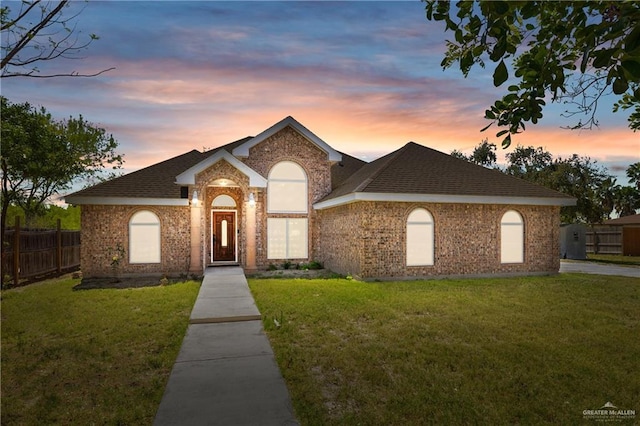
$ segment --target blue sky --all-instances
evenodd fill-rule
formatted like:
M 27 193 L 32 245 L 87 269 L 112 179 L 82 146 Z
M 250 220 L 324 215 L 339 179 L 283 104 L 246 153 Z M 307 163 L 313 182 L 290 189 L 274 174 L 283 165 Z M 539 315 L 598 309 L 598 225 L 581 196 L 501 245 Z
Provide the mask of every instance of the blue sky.
M 194 149 L 212 148 L 260 132 L 288 115 L 293 116 L 334 148 L 370 161 L 413 141 L 447 153 L 454 149 L 470 152 L 485 136 L 497 143 L 494 130 L 480 134 L 479 130 L 488 123 L 483 119 L 484 111 L 502 93 L 492 85 L 492 68 L 477 68 L 466 80 L 456 68 L 445 71 L 439 66 L 445 51 L 443 24 L 426 21 L 422 2 L 331 2 L 100 1 L 74 2 L 65 14 L 83 9 L 76 22 L 81 34 L 96 33 L 99 37 L 83 55 L 83 60 L 60 60 L 41 66 L 43 72 L 55 69 L 89 73 L 112 67 L 116 68 L 98 77 L 42 79 L 12 78 L 2 80 L 2 93 L 13 102 L 28 102 L 46 107 L 56 118 L 82 114 L 86 119 L 108 130 L 119 142 L 128 172 Z M 556 105 L 545 110 L 542 124 L 531 126 L 513 144 L 543 146 L 556 156 L 587 155 L 609 168 L 625 185 L 624 167 L 640 158 L 640 135 L 627 129 L 626 115 L 610 113 L 613 99 L 606 99 L 599 107 L 600 128 L 590 131 L 571 131 L 559 129 L 578 120 L 560 117 L 566 106 Z M 498 151 L 500 161 L 508 151 Z M 12 7 L 18 3 L 3 2 Z

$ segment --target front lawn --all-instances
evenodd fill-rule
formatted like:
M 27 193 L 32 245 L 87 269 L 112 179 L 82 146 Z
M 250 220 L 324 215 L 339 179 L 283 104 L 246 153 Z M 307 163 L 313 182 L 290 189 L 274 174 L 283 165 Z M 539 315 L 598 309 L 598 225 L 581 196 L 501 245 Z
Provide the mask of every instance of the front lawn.
M 589 253 L 587 256 L 587 260 L 596 262 L 613 264 L 628 265 L 633 265 L 640 266 L 640 256 L 628 256 L 618 255 L 602 254 L 598 254 Z
M 250 286 L 264 319 L 265 327 L 292 397 L 298 420 L 304 425 L 347 424 L 579 424 L 584 422 L 583 411 L 597 409 L 610 402 L 622 410 L 636 410 L 635 422 L 640 421 L 640 279 L 563 273 L 557 276 L 524 278 L 367 283 L 336 279 L 326 280 L 249 280 Z
M 2 352 L 1 356 L 2 380 L 1 425 L 84 424 L 140 425 L 152 423 L 186 330 L 190 313 L 199 289 L 199 283 L 193 281 L 159 287 L 73 291 L 73 287 L 80 280 L 58 279 L 2 292 Z

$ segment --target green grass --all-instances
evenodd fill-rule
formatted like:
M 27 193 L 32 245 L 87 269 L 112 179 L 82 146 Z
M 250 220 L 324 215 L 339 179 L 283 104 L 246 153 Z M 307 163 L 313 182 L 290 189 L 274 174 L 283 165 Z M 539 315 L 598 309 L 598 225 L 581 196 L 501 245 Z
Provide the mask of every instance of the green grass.
M 583 410 L 600 408 L 609 400 L 619 408 L 640 411 L 640 376 L 638 372 L 640 351 L 640 279 L 576 274 L 565 274 L 551 277 L 368 283 L 343 280 L 249 280 L 250 286 L 263 315 L 265 327 L 291 394 L 297 417 L 302 425 L 349 424 L 378 425 L 437 424 L 583 424 Z M 281 323 L 280 328 L 274 325 L 274 317 Z
M 161 287 L 72 291 L 79 280 L 60 279 L 2 292 L 2 379 L 1 424 L 6 425 L 83 424 L 151 424 L 163 394 L 165 385 L 187 328 L 189 315 L 199 288 L 199 283 L 192 281 Z
M 627 265 L 636 265 L 640 266 L 640 256 L 624 256 L 620 255 L 598 254 L 593 254 L 589 253 L 591 254 L 587 254 L 587 260 L 596 262 L 605 263 Z

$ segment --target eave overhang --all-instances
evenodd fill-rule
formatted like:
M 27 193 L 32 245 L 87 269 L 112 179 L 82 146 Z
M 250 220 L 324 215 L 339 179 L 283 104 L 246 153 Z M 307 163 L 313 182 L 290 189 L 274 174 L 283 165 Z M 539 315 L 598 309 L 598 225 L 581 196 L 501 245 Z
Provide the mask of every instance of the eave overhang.
M 150 198 L 128 197 L 108 197 L 86 196 L 71 196 L 64 197 L 66 204 L 79 205 L 136 205 L 171 206 L 189 206 L 189 199 L 173 198 Z
M 463 195 L 437 194 L 416 194 L 355 192 L 338 197 L 318 202 L 313 205 L 314 209 L 321 210 L 361 201 L 392 202 L 411 202 L 434 203 L 473 204 L 527 205 L 550 206 L 571 206 L 576 205 L 576 198 L 569 198 L 517 197 L 513 196 L 485 196 Z

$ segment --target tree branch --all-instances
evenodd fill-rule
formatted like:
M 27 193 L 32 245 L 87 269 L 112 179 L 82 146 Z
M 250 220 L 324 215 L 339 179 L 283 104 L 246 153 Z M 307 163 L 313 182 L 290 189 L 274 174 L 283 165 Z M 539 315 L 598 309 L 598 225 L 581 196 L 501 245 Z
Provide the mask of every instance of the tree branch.
M 24 34 L 18 42 L 8 54 L 2 59 L 0 68 L 4 69 L 4 68 L 20 50 L 24 48 L 38 33 L 41 30 L 53 19 L 68 2 L 68 0 L 62 0 L 43 20 L 34 26 L 28 31 Z
M 67 77 L 93 77 L 98 76 L 109 71 L 116 69 L 116 67 L 112 67 L 92 74 L 81 74 L 74 71 L 69 73 L 59 74 L 43 75 L 33 74 L 33 71 L 26 73 L 14 73 L 2 75 L 2 78 L 19 77 L 41 78 L 44 79 L 48 78 Z
M 40 0 L 37 0 L 30 4 L 29 4 L 28 8 L 21 13 L 17 18 L 11 21 L 2 24 L 0 28 L 3 31 L 15 25 L 23 18 L 39 3 L 40 3 Z

